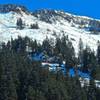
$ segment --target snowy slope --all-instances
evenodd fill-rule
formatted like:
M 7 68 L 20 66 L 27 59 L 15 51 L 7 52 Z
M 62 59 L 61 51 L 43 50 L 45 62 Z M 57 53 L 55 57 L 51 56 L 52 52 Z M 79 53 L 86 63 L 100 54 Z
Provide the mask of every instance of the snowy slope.
M 19 8 L 19 12 L 15 12 L 11 11 L 7 13 L 0 13 L 0 42 L 6 41 L 4 42 L 6 42 L 12 38 L 10 37 L 17 38 L 18 35 L 23 36 L 21 37 L 27 36 L 33 39 L 33 40 L 35 39 L 39 42 L 41 43 L 46 37 L 51 38 L 52 38 L 53 41 L 56 37 L 57 36 L 61 37 L 63 34 L 68 35 L 69 38 L 72 42 L 75 49 L 76 53 L 78 53 L 78 46 L 80 38 L 81 38 L 84 44 L 85 45 L 89 45 L 93 51 L 97 49 L 97 41 L 100 40 L 100 34 L 96 35 L 97 34 L 90 34 L 90 31 L 87 31 L 85 28 L 84 29 L 82 24 L 80 29 L 79 25 L 80 27 L 80 23 L 79 21 L 83 21 L 86 28 L 89 24 L 89 21 L 94 20 L 94 19 L 86 17 L 72 15 L 72 14 L 62 12 L 58 11 L 53 11 L 58 14 L 57 16 L 53 16 L 53 13 L 51 18 L 50 16 L 50 21 L 51 19 L 52 23 L 47 23 L 49 22 L 40 19 L 41 15 L 42 14 L 37 14 L 38 17 L 36 17 L 33 13 L 33 15 L 30 13 L 26 13 Z M 25 28 L 21 30 L 18 30 L 16 27 L 16 23 L 18 18 L 20 18 L 22 19 L 24 24 L 25 24 Z M 39 27 L 39 29 L 30 29 L 30 25 L 34 23 L 38 23 Z M 66 17 L 67 15 L 69 19 L 70 17 L 70 23 Z M 47 13 L 49 12 L 44 11 Z M 78 19 L 78 23 L 77 22 Z

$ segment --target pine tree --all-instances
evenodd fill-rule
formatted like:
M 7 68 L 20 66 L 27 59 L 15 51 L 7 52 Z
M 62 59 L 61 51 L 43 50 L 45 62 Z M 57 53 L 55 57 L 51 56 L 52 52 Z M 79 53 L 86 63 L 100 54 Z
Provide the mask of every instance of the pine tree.
M 99 66 L 100 64 L 100 43 L 98 42 L 97 54 L 97 59 Z
M 20 18 L 18 19 L 17 20 L 17 24 L 16 22 L 17 28 L 17 29 L 21 29 L 19 30 L 23 29 L 23 22 L 21 18 Z
M 90 83 L 88 91 L 88 100 L 96 100 L 96 89 L 95 85 L 94 80 L 90 80 Z
M 42 46 L 42 50 L 46 52 L 48 55 L 52 55 L 51 45 L 47 36 L 46 38 L 43 42 Z
M 84 71 L 88 71 L 89 66 L 90 62 L 90 55 L 91 51 L 89 47 L 87 45 L 85 49 L 83 52 L 83 69 Z
M 79 44 L 79 62 L 81 65 L 82 67 L 83 61 L 83 43 L 81 38 L 80 37 Z

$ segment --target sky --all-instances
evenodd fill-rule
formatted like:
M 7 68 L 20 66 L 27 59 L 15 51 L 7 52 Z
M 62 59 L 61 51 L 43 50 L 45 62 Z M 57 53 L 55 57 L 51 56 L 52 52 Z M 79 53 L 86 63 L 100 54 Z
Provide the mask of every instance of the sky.
M 26 6 L 30 11 L 33 11 L 39 9 L 43 9 L 45 8 L 59 10 L 63 10 L 70 13 L 83 16 L 87 16 L 92 17 L 98 19 L 100 19 L 100 9 L 99 11 L 100 7 L 100 0 L 0 0 L 0 4 L 9 4 L 7 3 L 14 4 L 18 4 Z

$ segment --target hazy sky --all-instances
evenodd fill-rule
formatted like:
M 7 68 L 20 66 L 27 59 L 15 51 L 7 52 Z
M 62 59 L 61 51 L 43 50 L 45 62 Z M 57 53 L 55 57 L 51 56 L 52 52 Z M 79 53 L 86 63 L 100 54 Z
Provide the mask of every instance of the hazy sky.
M 32 11 L 33 10 L 44 8 L 55 9 L 64 10 L 64 11 L 79 15 L 81 15 L 93 17 L 99 19 L 100 19 L 100 9 L 99 11 L 100 7 L 100 0 L 0 0 L 0 4 L 8 3 L 12 3 L 17 4 L 15 3 L 25 5 L 28 9 Z

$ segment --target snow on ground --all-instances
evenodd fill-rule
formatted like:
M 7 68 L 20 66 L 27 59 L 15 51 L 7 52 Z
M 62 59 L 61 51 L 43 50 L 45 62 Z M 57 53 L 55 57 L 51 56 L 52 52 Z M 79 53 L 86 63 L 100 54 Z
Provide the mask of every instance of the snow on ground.
M 3 13 L 0 14 L 0 42 L 4 41 L 6 42 L 12 38 L 10 37 L 17 38 L 18 35 L 23 37 L 27 36 L 33 39 L 33 40 L 37 39 L 36 40 L 41 43 L 46 37 L 50 38 L 55 39 L 55 36 L 62 36 L 63 34 L 68 35 L 69 38 L 72 42 L 75 49 L 76 55 L 78 52 L 78 46 L 80 38 L 81 38 L 85 46 L 87 45 L 91 47 L 94 52 L 97 48 L 97 41 L 100 40 L 100 35 L 90 35 L 89 32 L 84 30 L 85 29 L 80 29 L 76 27 L 72 27 L 72 23 L 70 23 L 66 20 L 62 18 L 56 21 L 56 23 L 53 23 L 51 24 L 41 21 L 35 17 L 30 14 L 27 14 L 21 11 L 21 13 L 20 14 L 15 12 Z M 25 28 L 22 30 L 20 30 L 16 29 L 16 23 L 18 18 L 22 18 L 23 21 L 25 25 Z M 29 26 L 34 23 L 38 23 L 39 27 L 39 29 L 29 29 Z M 56 35 L 55 34 L 56 32 Z

